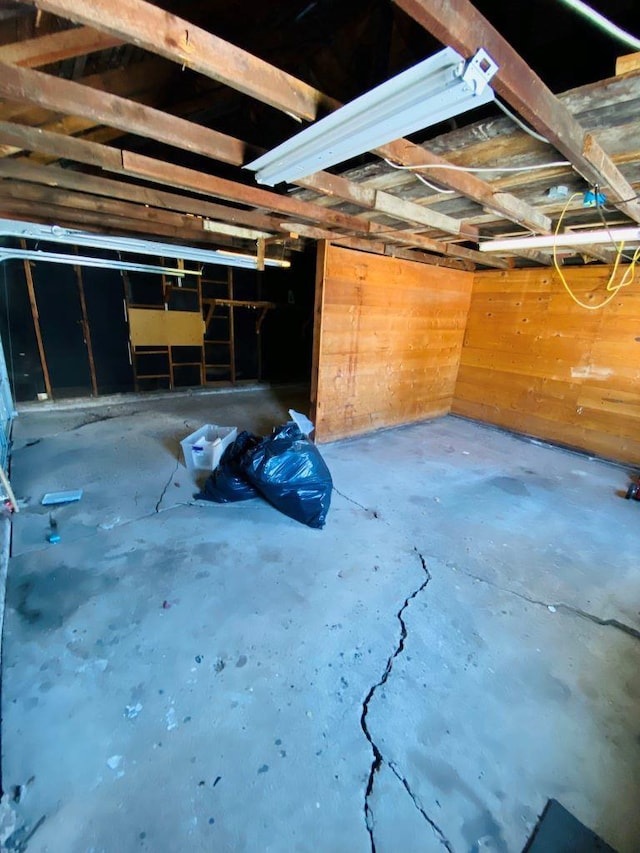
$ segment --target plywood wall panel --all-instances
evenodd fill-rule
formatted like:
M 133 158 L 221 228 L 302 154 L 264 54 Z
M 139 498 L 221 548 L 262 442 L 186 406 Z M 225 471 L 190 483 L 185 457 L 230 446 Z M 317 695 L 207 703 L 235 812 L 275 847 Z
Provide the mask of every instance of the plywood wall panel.
M 623 290 L 603 309 L 591 312 L 573 303 L 556 274 L 547 270 L 528 270 L 476 273 L 453 405 L 453 412 L 624 462 L 640 464 L 640 289 L 637 284 Z M 610 270 L 600 266 L 569 270 L 566 277 L 581 299 L 596 305 L 604 295 Z
M 314 375 L 312 397 L 315 401 L 316 441 L 323 442 L 383 428 L 447 414 L 451 406 L 469 303 L 473 276 L 468 272 L 432 267 L 422 264 L 323 245 L 319 249 L 318 273 L 316 285 L 316 323 L 314 347 Z

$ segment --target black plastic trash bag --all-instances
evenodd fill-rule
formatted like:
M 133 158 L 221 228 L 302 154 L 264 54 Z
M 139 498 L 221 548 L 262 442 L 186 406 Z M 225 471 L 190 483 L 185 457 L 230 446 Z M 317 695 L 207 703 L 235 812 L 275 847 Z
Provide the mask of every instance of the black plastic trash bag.
M 258 492 L 248 480 L 244 472 L 244 461 L 248 452 L 261 442 L 261 438 L 246 431 L 242 431 L 237 437 L 224 451 L 218 466 L 212 473 L 207 480 L 203 491 L 196 495 L 196 499 L 206 500 L 221 503 L 235 502 L 251 499 L 259 496 Z
M 247 478 L 269 502 L 286 515 L 313 528 L 323 528 L 329 508 L 333 485 L 331 475 L 318 449 L 300 430 L 296 424 L 289 423 L 275 429 L 271 436 L 262 440 L 256 447 L 245 455 L 243 469 Z

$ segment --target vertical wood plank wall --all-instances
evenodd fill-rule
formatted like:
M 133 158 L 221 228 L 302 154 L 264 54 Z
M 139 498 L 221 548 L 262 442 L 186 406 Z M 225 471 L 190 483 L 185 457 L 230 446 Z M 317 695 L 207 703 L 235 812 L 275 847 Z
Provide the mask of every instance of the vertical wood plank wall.
M 317 442 L 323 442 L 449 413 L 452 401 L 473 279 L 470 273 L 364 253 L 323 244 L 319 246 L 316 303 L 313 398 Z
M 625 462 L 640 463 L 640 290 L 636 284 L 621 290 L 609 304 L 599 311 L 585 310 L 572 302 L 555 272 L 546 268 L 476 273 L 452 412 Z M 604 293 L 610 269 L 596 266 L 565 270 L 567 281 L 583 300 L 597 305 Z

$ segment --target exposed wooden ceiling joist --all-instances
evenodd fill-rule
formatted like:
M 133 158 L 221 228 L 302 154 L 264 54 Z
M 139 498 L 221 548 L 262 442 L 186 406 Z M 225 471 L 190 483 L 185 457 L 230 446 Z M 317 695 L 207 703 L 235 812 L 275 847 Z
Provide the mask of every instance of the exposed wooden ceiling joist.
M 124 174 L 160 183 L 166 182 L 184 189 L 213 195 L 225 199 L 275 210 L 295 216 L 295 206 L 301 203 L 294 199 L 210 176 L 199 172 L 126 151 L 121 151 Z M 508 264 L 498 258 L 488 258 L 480 252 L 429 238 L 408 231 L 390 230 L 385 226 L 350 215 L 338 213 L 314 204 L 302 203 L 301 214 L 305 219 L 374 236 L 380 236 L 387 240 L 453 257 L 460 257 L 498 268 L 507 268 Z M 329 212 L 338 219 L 326 217 Z
M 195 70 L 287 113 L 309 120 L 319 117 L 319 108 L 328 111 L 338 108 L 341 104 L 312 87 L 180 18 L 160 10 L 144 0 L 120 0 L 116 6 L 109 0 L 25 0 L 31 5 L 80 23 L 89 24 Z M 440 170 L 438 176 L 440 182 L 485 206 L 534 231 L 549 233 L 552 223 L 532 207 L 507 194 L 495 197 L 489 186 L 474 175 Z M 381 156 L 391 158 L 404 165 L 416 166 L 425 163 L 446 164 L 445 160 L 406 140 L 400 140 L 375 151 Z
M 441 3 L 430 0 L 393 0 L 397 5 L 439 40 L 457 50 L 465 57 L 473 56 L 479 48 L 484 48 L 500 68 L 492 81 L 493 88 L 539 132 L 545 136 L 572 164 L 577 171 L 591 184 L 607 187 L 613 201 L 632 219 L 640 222 L 640 204 L 628 182 L 593 136 L 586 133 L 579 123 L 522 58 L 468 0 L 447 0 Z
M 446 268 L 461 269 L 471 271 L 475 269 L 475 264 L 470 260 L 446 258 L 435 254 L 429 254 L 423 251 L 410 249 L 388 244 L 380 240 L 367 240 L 357 237 L 340 236 L 317 227 L 301 224 L 297 224 L 297 230 L 300 235 L 315 240 L 326 240 L 336 245 L 372 253 L 405 259 L 433 266 L 442 266 Z
M 114 36 L 172 60 L 183 67 L 190 68 L 295 116 L 310 121 L 315 120 L 321 112 L 336 108 L 336 102 L 299 80 L 241 49 L 192 24 L 153 5 L 139 0 L 73 0 L 24 0 L 28 4 L 76 22 L 95 27 Z
M 122 40 L 108 33 L 102 32 L 90 27 L 78 27 L 0 46 L 0 62 L 35 68 L 119 46 Z
M 196 231 L 189 226 L 168 224 L 141 218 L 87 210 L 80 210 L 73 205 L 48 203 L 35 203 L 27 199 L 17 198 L 7 193 L 0 195 L 0 216 L 48 224 L 56 224 L 65 227 L 91 227 L 101 231 L 108 228 L 112 232 L 133 232 L 140 235 L 153 235 L 167 237 L 178 242 L 200 242 L 200 230 Z M 230 237 L 217 237 L 209 242 L 213 245 L 237 245 Z
M 98 198 L 89 194 L 52 187 L 5 179 L 0 182 L 0 203 L 5 204 L 11 199 L 31 204 L 34 211 L 45 210 L 50 206 L 67 207 L 75 210 L 80 216 L 98 214 L 111 220 L 122 218 L 138 221 L 139 226 L 143 231 L 146 223 L 150 228 L 157 225 L 182 229 L 189 238 L 205 243 L 220 242 L 217 235 L 203 228 L 203 220 L 188 215 L 157 208 L 151 208 L 129 202 L 104 198 Z
M 473 250 L 407 232 L 393 230 L 358 217 L 344 214 L 313 204 L 220 178 L 138 154 L 32 128 L 0 122 L 0 143 L 10 144 L 51 154 L 140 179 L 263 209 L 320 224 L 366 235 L 379 235 L 382 239 L 439 253 L 453 258 L 458 257 L 498 268 L 507 268 L 508 264 L 499 258 L 487 257 Z
M 470 239 L 477 239 L 478 233 L 476 228 L 468 226 L 452 217 L 443 215 L 388 193 L 366 187 L 340 176 L 322 172 L 295 182 L 297 186 L 309 189 L 350 202 L 369 210 L 374 211 L 402 220 L 422 225 L 456 235 L 466 236 Z
M 241 226 L 263 230 L 275 233 L 286 231 L 280 223 L 280 219 L 248 210 L 242 210 L 200 199 L 125 182 L 89 175 L 75 170 L 49 166 L 45 168 L 28 162 L 6 159 L 0 162 L 0 177 L 82 192 L 103 197 L 122 200 L 178 212 L 192 214 Z
M 34 70 L 12 67 L 0 64 L 0 94 L 15 101 L 20 100 L 48 109 L 80 116 L 92 123 L 114 126 L 125 132 L 147 137 L 233 165 L 241 165 L 262 152 L 250 144 L 178 117 L 104 91 L 96 90 L 75 82 L 61 79 Z M 459 220 L 382 193 L 373 193 L 362 206 L 414 223 L 456 235 L 464 235 L 470 238 L 477 237 L 477 228 L 464 226 Z M 315 175 L 315 187 L 322 187 L 349 200 L 354 200 L 360 190 L 356 184 L 324 173 Z
M 82 84 L 89 89 L 134 99 L 136 103 L 147 105 L 158 103 L 171 71 L 171 65 L 155 57 L 128 65 L 126 68 L 118 68 L 99 74 L 95 74 L 82 78 Z M 94 118 L 75 115 L 63 115 L 59 112 L 30 104 L 9 101 L 0 104 L 0 120 L 16 121 L 67 135 L 84 133 L 97 127 Z M 10 156 L 21 150 L 13 147 L 0 148 L 0 156 Z
M 244 144 L 226 135 L 134 101 L 31 69 L 0 63 L 0 95 L 11 100 L 29 103 L 51 110 L 89 119 L 95 124 L 106 124 L 137 135 L 153 138 L 171 146 L 190 151 L 228 163 L 240 166 L 251 153 L 246 151 Z

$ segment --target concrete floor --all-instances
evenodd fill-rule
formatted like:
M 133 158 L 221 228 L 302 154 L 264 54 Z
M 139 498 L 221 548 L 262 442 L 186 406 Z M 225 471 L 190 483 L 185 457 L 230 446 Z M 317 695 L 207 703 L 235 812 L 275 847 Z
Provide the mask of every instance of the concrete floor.
M 622 853 L 640 850 L 640 736 L 640 565 L 638 559 L 639 506 L 616 495 L 629 482 L 623 469 L 535 444 L 460 419 L 446 418 L 323 447 L 337 491 L 324 531 L 308 530 L 260 501 L 224 506 L 190 503 L 194 487 L 177 456 L 177 441 L 206 421 L 265 431 L 285 418 L 288 406 L 304 407 L 304 395 L 267 391 L 135 401 L 108 409 L 22 413 L 14 428 L 13 487 L 30 505 L 16 517 L 4 632 L 3 763 L 5 789 L 31 781 L 16 808 L 23 838 L 44 817 L 28 844 L 29 853 L 120 853 L 176 851 L 411 853 L 521 850 L 548 798 L 554 797 Z M 39 504 L 43 492 L 78 487 L 86 490 L 82 502 L 57 511 L 61 544 L 46 543 L 48 515 Z

